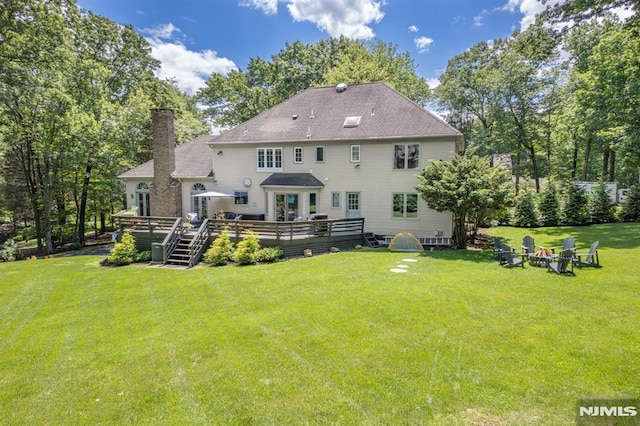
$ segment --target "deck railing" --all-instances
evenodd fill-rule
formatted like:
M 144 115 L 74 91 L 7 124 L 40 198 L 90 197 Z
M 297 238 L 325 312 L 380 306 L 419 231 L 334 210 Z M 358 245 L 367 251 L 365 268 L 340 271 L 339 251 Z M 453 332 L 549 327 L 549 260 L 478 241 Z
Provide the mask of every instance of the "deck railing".
M 203 252 L 207 248 L 206 245 L 210 235 L 208 223 L 209 219 L 205 219 L 205 221 L 203 222 L 195 235 L 189 245 L 189 267 L 193 267 L 198 261 Z
M 213 235 L 217 235 L 222 229 L 227 228 L 230 234 L 230 238 L 239 241 L 248 230 L 252 230 L 262 239 L 268 239 L 275 240 L 277 244 L 297 240 L 316 237 L 330 237 L 349 235 L 364 234 L 364 218 L 355 218 L 354 219 L 320 220 L 283 222 L 212 219 L 208 219 L 208 228 Z
M 182 218 L 177 218 L 175 221 L 173 226 L 165 238 L 162 243 L 163 251 L 163 264 L 167 261 L 179 243 L 182 237 L 184 231 L 183 222 Z

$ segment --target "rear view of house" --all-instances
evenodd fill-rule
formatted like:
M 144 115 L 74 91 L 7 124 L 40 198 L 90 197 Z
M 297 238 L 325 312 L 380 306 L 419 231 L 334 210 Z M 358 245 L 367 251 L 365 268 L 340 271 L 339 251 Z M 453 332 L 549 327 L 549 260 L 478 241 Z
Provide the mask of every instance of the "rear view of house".
M 173 139 L 171 135 L 172 117 L 170 110 L 154 110 L 154 160 L 120 175 L 126 182 L 128 208 L 136 208 L 140 216 L 164 215 L 181 217 L 196 216 L 203 220 L 224 211 L 227 217 L 274 222 L 294 222 L 315 219 L 338 219 L 363 218 L 366 232 L 388 240 L 400 232 L 409 232 L 425 243 L 449 240 L 453 231 L 451 213 L 439 213 L 428 208 L 415 189 L 418 182 L 416 175 L 432 161 L 450 161 L 453 153 L 463 150 L 464 139 L 461 133 L 384 83 L 371 83 L 348 86 L 311 88 L 218 136 L 202 136 L 175 149 L 175 158 L 171 152 Z

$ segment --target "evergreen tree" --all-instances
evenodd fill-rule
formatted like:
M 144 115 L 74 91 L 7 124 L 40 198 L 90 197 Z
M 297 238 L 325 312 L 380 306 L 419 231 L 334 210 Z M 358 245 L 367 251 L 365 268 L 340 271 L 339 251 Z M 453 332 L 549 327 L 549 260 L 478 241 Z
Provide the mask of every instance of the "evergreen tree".
M 640 185 L 634 183 L 631 187 L 627 197 L 627 201 L 623 204 L 619 216 L 619 220 L 626 222 L 636 222 L 640 221 Z
M 567 225 L 583 225 L 588 223 L 588 200 L 584 190 L 582 187 L 578 187 L 575 183 L 571 183 L 569 187 L 566 201 L 563 212 L 563 222 Z
M 548 182 L 544 190 L 541 195 L 539 206 L 540 218 L 540 225 L 545 226 L 556 226 L 560 224 L 560 206 L 556 186 L 552 182 Z
M 536 208 L 536 196 L 534 192 L 527 187 L 523 187 L 519 195 L 517 196 L 515 206 L 513 211 L 512 224 L 519 227 L 534 227 L 538 226 L 539 222 L 538 214 Z
M 602 182 L 595 190 L 595 192 L 589 200 L 588 207 L 591 223 L 604 223 L 613 222 L 615 219 L 614 210 L 614 206 L 606 189 L 605 185 Z

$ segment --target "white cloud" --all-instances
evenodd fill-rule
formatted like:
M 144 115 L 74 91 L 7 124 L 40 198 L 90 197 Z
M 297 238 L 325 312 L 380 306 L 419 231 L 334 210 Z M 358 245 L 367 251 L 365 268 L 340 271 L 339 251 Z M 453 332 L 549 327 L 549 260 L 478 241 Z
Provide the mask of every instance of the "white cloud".
M 433 44 L 434 40 L 431 38 L 423 36 L 414 39 L 415 44 L 417 49 L 421 53 L 428 51 L 431 45 Z
M 432 90 L 439 86 L 441 83 L 439 79 L 440 78 L 431 78 L 426 80 L 429 87 Z
M 543 5 L 539 0 L 508 0 L 508 2 L 502 9 L 510 12 L 514 12 L 517 10 L 524 15 L 520 22 L 521 30 L 524 30 L 535 23 L 536 15 L 540 13 L 550 6 L 565 2 L 567 0 L 552 0 L 547 5 Z
M 322 31 L 326 32 L 333 37 L 344 36 L 354 39 L 370 39 L 376 36 L 369 24 L 380 22 L 385 15 L 381 10 L 381 3 L 371 0 L 288 0 L 287 7 L 295 22 L 307 21 L 313 23 Z
M 413 25 L 412 25 L 409 27 L 409 31 L 415 33 L 416 33 L 420 30 L 419 29 L 417 26 Z
M 219 58 L 216 52 L 211 50 L 191 51 L 180 40 L 170 40 L 176 34 L 182 34 L 181 30 L 170 23 L 153 28 L 140 31 L 150 35 L 147 39 L 152 48 L 152 56 L 162 62 L 156 76 L 162 79 L 175 79 L 178 88 L 191 96 L 200 88 L 205 86 L 205 82 L 213 72 L 225 74 L 237 68 L 234 62 L 226 58 Z
M 238 3 L 242 6 L 246 7 L 250 7 L 261 10 L 267 15 L 273 15 L 277 14 L 277 8 L 278 0 L 242 0 Z

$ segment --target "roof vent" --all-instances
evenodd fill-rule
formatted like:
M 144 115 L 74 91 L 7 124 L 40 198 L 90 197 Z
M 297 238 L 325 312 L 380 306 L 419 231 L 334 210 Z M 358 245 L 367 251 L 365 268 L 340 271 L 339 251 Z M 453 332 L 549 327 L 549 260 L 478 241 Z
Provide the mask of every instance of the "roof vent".
M 346 91 L 347 87 L 347 84 L 345 83 L 339 83 L 336 87 L 336 91 L 339 93 Z

